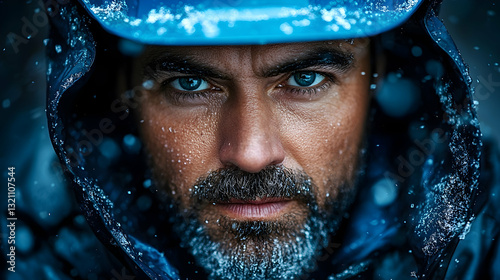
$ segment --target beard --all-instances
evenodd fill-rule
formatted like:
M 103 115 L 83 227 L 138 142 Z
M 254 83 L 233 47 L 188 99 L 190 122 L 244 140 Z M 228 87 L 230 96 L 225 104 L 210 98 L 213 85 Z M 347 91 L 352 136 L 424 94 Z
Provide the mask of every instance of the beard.
M 335 197 L 327 197 L 323 207 L 319 207 L 315 190 L 317 190 L 310 177 L 305 174 L 282 167 L 269 167 L 257 173 L 248 173 L 235 168 L 224 169 L 210 173 L 207 177 L 200 179 L 191 189 L 190 206 L 182 211 L 176 210 L 175 230 L 181 241 L 181 246 L 186 247 L 200 266 L 204 268 L 211 279 L 300 279 L 315 270 L 317 259 L 321 256 L 322 250 L 328 245 L 329 239 L 337 230 L 345 212 L 352 202 L 356 191 L 354 182 L 347 180 L 341 185 L 336 185 L 338 192 Z M 297 202 L 298 206 L 274 220 L 260 220 L 244 221 L 231 218 L 209 210 L 210 206 L 228 202 L 232 199 L 251 201 L 264 197 L 285 199 Z

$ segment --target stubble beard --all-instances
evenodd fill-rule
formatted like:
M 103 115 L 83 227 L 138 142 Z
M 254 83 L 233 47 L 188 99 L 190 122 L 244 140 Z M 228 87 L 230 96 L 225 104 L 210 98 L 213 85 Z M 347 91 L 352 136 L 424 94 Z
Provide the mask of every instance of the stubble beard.
M 200 180 L 193 188 L 192 196 L 193 208 L 182 214 L 177 210 L 175 230 L 181 240 L 181 246 L 186 247 L 194 257 L 199 265 L 205 269 L 211 279 L 302 279 L 315 270 L 317 261 L 320 257 L 323 249 L 327 247 L 331 237 L 337 230 L 345 212 L 350 205 L 356 192 L 355 183 L 350 180 L 337 187 L 339 191 L 337 196 L 326 201 L 325 206 L 320 209 L 314 192 L 316 188 L 307 175 L 299 174 L 284 168 L 272 167 L 253 175 L 237 170 L 225 170 L 212 173 L 206 178 Z M 279 220 L 265 221 L 242 221 L 223 216 L 211 217 L 210 221 L 202 219 L 199 214 L 204 205 L 228 200 L 232 198 L 251 200 L 264 195 L 291 198 L 298 201 L 304 211 L 284 214 Z M 251 184 L 241 188 L 227 187 L 232 185 Z

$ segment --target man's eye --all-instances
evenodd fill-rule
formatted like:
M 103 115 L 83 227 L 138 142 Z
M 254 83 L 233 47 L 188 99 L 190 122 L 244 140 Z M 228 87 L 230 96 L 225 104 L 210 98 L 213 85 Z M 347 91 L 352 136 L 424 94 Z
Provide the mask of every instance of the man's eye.
M 185 91 L 199 91 L 209 89 L 210 85 L 207 81 L 199 77 L 179 77 L 181 78 L 177 78 L 170 83 L 172 87 L 178 90 Z
M 312 71 L 298 71 L 300 72 L 295 72 L 288 80 L 288 84 L 292 86 L 301 87 L 309 87 L 317 85 L 325 79 L 326 78 L 322 75 Z

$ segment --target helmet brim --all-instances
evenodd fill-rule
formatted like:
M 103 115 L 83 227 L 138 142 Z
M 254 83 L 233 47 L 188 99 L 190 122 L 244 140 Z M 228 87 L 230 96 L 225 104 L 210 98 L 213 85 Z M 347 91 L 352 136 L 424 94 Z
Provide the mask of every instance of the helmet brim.
M 332 1 L 304 0 L 284 1 L 237 1 L 233 0 L 223 1 L 172 1 L 164 2 L 160 0 L 146 1 L 136 1 L 132 4 L 127 1 L 81 0 L 90 15 L 101 24 L 105 30 L 120 37 L 145 44 L 160 45 L 223 45 L 262 44 L 356 38 L 373 36 L 389 30 L 405 22 L 416 10 L 422 1 L 418 0 L 400 0 L 352 1 L 348 0 Z

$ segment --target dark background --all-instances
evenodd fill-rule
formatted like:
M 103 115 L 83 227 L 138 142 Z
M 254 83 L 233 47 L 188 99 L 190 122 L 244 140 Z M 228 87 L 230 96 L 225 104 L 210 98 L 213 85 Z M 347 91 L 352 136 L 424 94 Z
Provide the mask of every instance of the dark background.
M 59 169 L 53 164 L 55 156 L 49 140 L 45 114 L 45 80 L 46 66 L 44 56 L 44 41 L 47 37 L 48 24 L 28 25 L 40 19 L 34 17 L 48 0 L 21 1 L 17 0 L 0 0 L 0 116 L 2 130 L 0 144 L 0 169 L 2 181 L 7 182 L 7 167 L 12 166 L 16 167 L 16 210 L 31 213 L 38 224 L 49 227 L 58 223 L 72 210 L 70 194 L 62 182 L 63 178 Z M 484 133 L 500 138 L 500 1 L 445 0 L 440 14 L 470 68 L 470 72 L 476 91 L 479 116 Z M 28 254 L 36 242 L 35 233 L 20 224 L 16 230 L 17 250 Z M 22 37 L 24 32 L 32 35 L 16 46 L 9 42 L 8 33 Z M 3 212 L 6 208 L 7 184 L 3 183 L 0 192 L 0 205 Z M 4 224 L 6 219 L 2 219 L 1 224 L 3 255 L 6 235 Z

